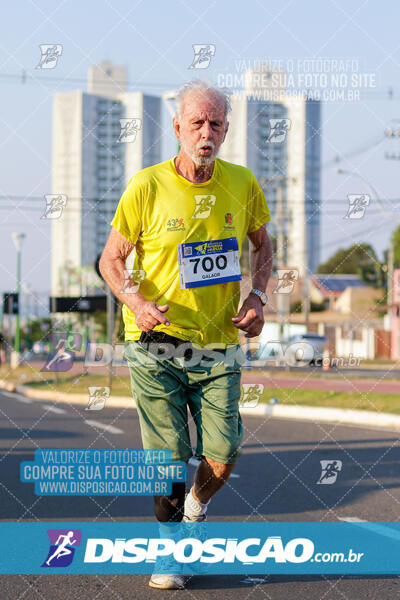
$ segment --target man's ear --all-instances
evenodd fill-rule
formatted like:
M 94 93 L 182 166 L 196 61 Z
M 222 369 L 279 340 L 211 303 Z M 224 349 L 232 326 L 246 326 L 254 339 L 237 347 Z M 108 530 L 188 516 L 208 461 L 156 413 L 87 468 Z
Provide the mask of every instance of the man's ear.
M 172 121 L 173 123 L 173 127 L 176 138 L 180 141 L 180 125 L 179 120 L 175 117 L 174 116 Z
M 223 142 L 225 141 L 226 135 L 228 131 L 229 127 L 229 121 L 227 121 L 226 124 L 226 126 L 223 140 L 221 141 Z

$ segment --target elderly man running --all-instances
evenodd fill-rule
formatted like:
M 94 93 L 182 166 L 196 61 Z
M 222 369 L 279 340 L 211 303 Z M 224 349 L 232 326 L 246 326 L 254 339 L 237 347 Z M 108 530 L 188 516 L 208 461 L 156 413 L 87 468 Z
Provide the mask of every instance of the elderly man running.
M 173 482 L 170 496 L 154 496 L 155 514 L 159 522 L 204 521 L 210 499 L 226 482 L 241 452 L 242 424 L 239 412 L 241 361 L 228 359 L 228 353 L 239 352 L 239 329 L 249 338 L 260 334 L 263 324 L 263 306 L 267 300 L 264 292 L 272 267 L 272 246 L 266 230 L 270 215 L 265 196 L 250 169 L 215 158 L 228 130 L 229 99 L 223 92 L 201 81 L 193 81 L 179 89 L 173 128 L 180 145 L 179 154 L 171 159 L 138 172 L 130 181 L 120 201 L 111 224 L 112 228 L 100 261 L 100 271 L 113 292 L 122 302 L 125 328 L 125 354 L 131 374 L 132 391 L 136 400 L 144 449 L 170 449 L 174 460 L 188 461 L 193 454 L 189 434 L 187 411 L 188 407 L 198 430 L 195 455 L 202 459 L 195 473 L 193 485 L 185 500 L 185 482 Z M 252 243 L 251 257 L 252 289 L 239 310 L 241 273 L 239 260 L 243 241 L 247 235 Z M 181 574 L 172 575 L 165 571 L 151 576 L 150 586 L 164 589 L 185 587 Z M 126 279 L 125 261 L 135 247 L 133 278 Z M 164 356 L 156 350 L 160 344 L 174 350 Z M 199 350 L 205 349 L 201 360 L 196 360 Z M 135 273 L 141 272 L 140 283 L 135 282 Z M 188 348 L 192 352 L 190 361 L 185 360 Z

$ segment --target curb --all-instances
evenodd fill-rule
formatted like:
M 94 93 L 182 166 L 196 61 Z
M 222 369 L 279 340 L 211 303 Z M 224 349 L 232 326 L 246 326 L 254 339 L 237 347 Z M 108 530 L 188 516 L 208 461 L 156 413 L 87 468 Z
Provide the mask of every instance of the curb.
M 40 390 L 36 390 L 28 386 L 11 384 L 4 381 L 5 380 L 0 380 L 0 390 L 3 389 L 7 391 L 16 393 L 35 400 L 48 400 L 54 402 L 58 402 L 72 404 L 83 405 L 87 406 L 89 397 L 88 394 L 77 394 Z M 132 397 L 110 396 L 107 402 L 107 407 L 126 408 L 136 408 L 136 402 Z
M 291 406 L 275 404 L 266 404 L 262 403 L 254 407 L 240 407 L 240 413 L 249 416 L 266 416 L 290 419 L 344 423 L 396 429 L 400 430 L 400 415 L 360 410 L 323 407 L 299 406 Z M 16 385 L 0 380 L 0 388 L 10 392 L 14 392 L 35 400 L 47 400 L 55 402 L 83 405 L 88 405 L 88 394 L 74 394 L 34 389 L 23 385 Z M 108 407 L 136 409 L 136 401 L 131 397 L 111 396 L 107 402 Z
M 323 407 L 299 406 L 291 406 L 275 404 L 271 405 L 263 403 L 253 408 L 242 408 L 240 413 L 257 416 L 264 415 L 289 419 L 295 419 L 309 421 L 319 421 L 343 423 L 396 429 L 400 430 L 400 415 L 360 410 Z

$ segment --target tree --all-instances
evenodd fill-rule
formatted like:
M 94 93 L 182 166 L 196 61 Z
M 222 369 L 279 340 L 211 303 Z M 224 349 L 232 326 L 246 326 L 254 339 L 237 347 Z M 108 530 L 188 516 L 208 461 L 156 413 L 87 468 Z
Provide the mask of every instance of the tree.
M 316 272 L 320 274 L 355 274 L 359 276 L 362 281 L 371 286 L 376 287 L 382 287 L 384 276 L 382 269 L 383 265 L 377 258 L 375 251 L 371 245 L 366 243 L 354 244 L 346 249 L 341 248 L 326 262 L 319 265 Z
M 394 268 L 400 268 L 400 224 L 393 232 L 391 238 L 391 242 L 393 246 L 393 256 Z

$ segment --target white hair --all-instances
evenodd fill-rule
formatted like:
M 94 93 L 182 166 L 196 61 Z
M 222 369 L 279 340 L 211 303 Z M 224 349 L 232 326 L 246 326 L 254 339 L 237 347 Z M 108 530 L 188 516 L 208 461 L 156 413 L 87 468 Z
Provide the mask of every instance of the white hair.
M 231 106 L 228 93 L 227 93 L 222 90 L 203 80 L 197 79 L 198 80 L 193 80 L 186 83 L 179 88 L 176 98 L 176 117 L 180 120 L 182 116 L 185 97 L 192 92 L 198 92 L 205 95 L 214 95 L 224 104 L 225 112 L 225 121 L 226 123 L 229 111 L 231 111 Z

